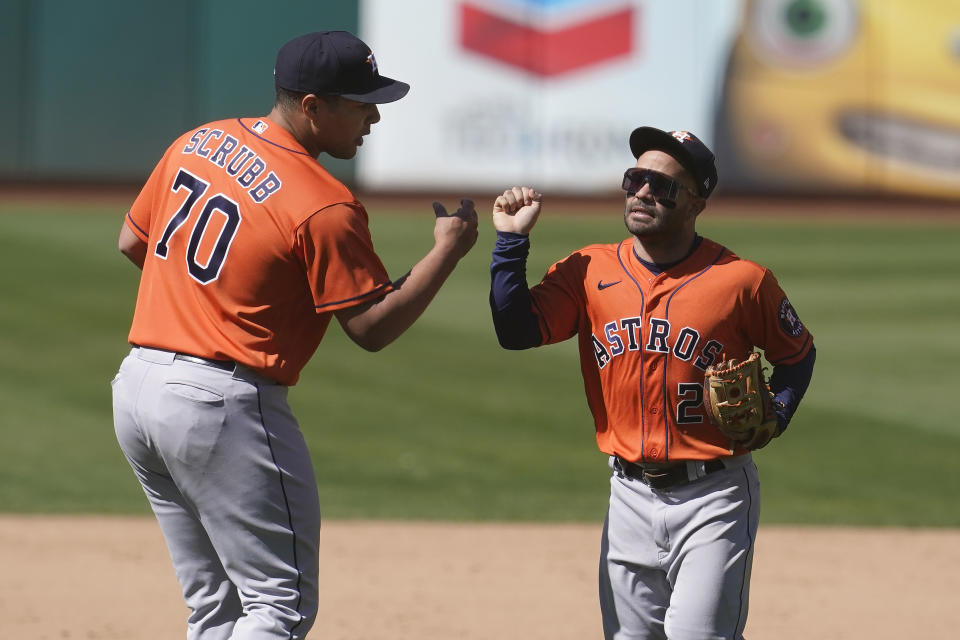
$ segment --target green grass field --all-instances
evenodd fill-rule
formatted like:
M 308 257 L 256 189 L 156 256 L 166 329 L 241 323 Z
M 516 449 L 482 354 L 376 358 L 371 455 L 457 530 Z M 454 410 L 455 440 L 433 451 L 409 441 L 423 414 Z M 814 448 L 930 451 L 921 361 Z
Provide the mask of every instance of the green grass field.
M 959 224 L 862 219 L 845 221 L 778 219 L 775 210 L 766 218 L 702 217 L 699 230 L 741 254 L 771 267 L 816 339 L 819 359 L 810 390 L 786 436 L 756 454 L 764 489 L 763 522 L 960 527 L 960 426 L 954 418 L 960 354 Z M 314 455 L 325 516 L 333 518 L 400 518 L 470 520 L 601 521 L 607 496 L 605 459 L 595 448 L 573 342 L 515 354 L 500 349 L 494 338 L 487 305 L 489 251 L 494 239 L 488 221 L 483 218 L 480 240 L 417 325 L 385 351 L 370 355 L 347 341 L 336 323 L 290 396 Z M 109 382 L 127 349 L 125 341 L 139 274 L 116 250 L 115 239 L 124 210 L 86 204 L 53 206 L 0 203 L 0 349 L 5 361 L 0 370 L 0 512 L 148 513 L 145 501 L 116 444 L 112 429 Z M 537 280 L 548 264 L 584 244 L 618 240 L 625 234 L 615 202 L 604 215 L 552 216 L 548 206 L 534 234 L 529 276 Z M 371 210 L 374 241 L 393 277 L 401 275 L 432 244 L 432 214 L 425 200 L 422 213 Z

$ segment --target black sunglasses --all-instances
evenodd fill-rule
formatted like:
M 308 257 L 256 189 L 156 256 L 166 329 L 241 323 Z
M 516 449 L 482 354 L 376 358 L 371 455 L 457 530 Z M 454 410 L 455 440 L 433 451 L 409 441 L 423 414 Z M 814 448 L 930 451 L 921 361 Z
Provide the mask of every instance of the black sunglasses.
M 650 193 L 659 203 L 668 208 L 676 208 L 676 200 L 680 188 L 699 198 L 699 194 L 667 175 L 648 169 L 631 168 L 625 171 L 622 184 L 622 188 L 631 196 L 641 189 L 644 184 L 648 184 Z

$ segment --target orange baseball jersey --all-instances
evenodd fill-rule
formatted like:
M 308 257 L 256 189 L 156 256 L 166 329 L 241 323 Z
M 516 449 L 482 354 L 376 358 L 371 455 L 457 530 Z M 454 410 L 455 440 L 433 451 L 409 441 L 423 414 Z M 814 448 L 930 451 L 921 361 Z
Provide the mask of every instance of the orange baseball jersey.
M 373 249 L 366 210 L 343 184 L 330 175 L 287 131 L 266 117 L 216 121 L 185 133 L 169 147 L 126 216 L 126 224 L 148 247 L 129 339 L 131 343 L 210 358 L 238 361 L 286 385 L 294 384 L 324 335 L 333 311 L 375 299 L 392 289 L 386 270 Z
M 595 420 L 597 444 L 603 452 L 637 461 L 704 460 L 746 451 L 735 447 L 708 420 L 703 406 L 705 368 L 723 358 L 743 359 L 756 347 L 762 349 L 771 364 L 796 364 L 809 352 L 813 340 L 770 271 L 753 262 L 739 258 L 721 245 L 704 238 L 691 256 L 656 276 L 634 255 L 632 238 L 613 245 L 589 245 L 552 266 L 539 284 L 530 289 L 543 341 L 547 345 L 578 335 L 582 375 L 589 406 Z

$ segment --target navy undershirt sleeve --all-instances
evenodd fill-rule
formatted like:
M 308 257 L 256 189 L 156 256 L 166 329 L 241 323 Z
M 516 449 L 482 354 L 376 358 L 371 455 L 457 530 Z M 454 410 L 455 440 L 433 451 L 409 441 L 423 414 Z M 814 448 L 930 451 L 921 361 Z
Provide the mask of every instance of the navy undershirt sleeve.
M 526 262 L 529 251 L 530 244 L 528 235 L 497 231 L 496 244 L 492 254 L 491 273 L 491 288 L 489 300 L 496 334 L 502 347 L 513 350 L 527 349 L 542 344 L 542 337 L 537 319 L 533 311 L 532 301 L 526 278 Z
M 812 344 L 809 352 L 801 361 L 792 365 L 775 365 L 769 384 L 770 389 L 774 396 L 774 405 L 778 417 L 779 433 L 784 431 L 796 410 L 811 381 L 816 355 L 816 349 Z

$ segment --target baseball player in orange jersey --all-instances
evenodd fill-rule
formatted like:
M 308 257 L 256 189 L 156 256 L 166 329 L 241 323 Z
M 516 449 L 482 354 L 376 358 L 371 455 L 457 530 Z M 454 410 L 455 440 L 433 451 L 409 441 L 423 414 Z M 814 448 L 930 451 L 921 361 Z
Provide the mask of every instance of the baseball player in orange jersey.
M 348 336 L 365 350 L 378 350 L 400 336 L 419 316 L 478 235 L 476 213 L 468 200 L 452 215 L 435 202 L 434 246 L 401 280 L 391 281 L 373 249 L 365 207 L 315 160 L 322 153 L 349 159 L 380 117 L 377 105 L 401 99 L 410 87 L 379 74 L 373 54 L 363 42 L 347 32 L 322 32 L 297 37 L 280 48 L 275 67 L 276 103 L 268 116 L 210 122 L 185 133 L 168 148 L 126 216 L 119 238 L 120 250 L 143 270 L 129 340 L 133 346 L 113 382 L 114 420 L 120 446 L 141 483 L 164 534 L 189 612 L 187 637 L 192 640 L 304 638 L 317 616 L 320 511 L 313 467 L 302 434 L 287 402 L 287 391 L 317 347 L 334 316 Z
M 606 639 L 740 639 L 745 627 L 752 555 L 759 514 L 759 479 L 750 452 L 727 438 L 705 417 L 703 377 L 708 366 L 725 358 L 743 359 L 757 346 L 774 366 L 772 379 L 778 436 L 786 427 L 811 379 L 815 353 L 812 339 L 770 271 L 695 233 L 695 222 L 718 181 L 713 154 L 694 134 L 641 127 L 630 134 L 630 147 L 637 161 L 624 175 L 626 227 L 633 237 L 616 244 L 587 246 L 553 265 L 538 285 L 528 289 L 524 273 L 530 234 L 540 213 L 541 195 L 529 187 L 512 187 L 497 198 L 492 214 L 498 237 L 492 260 L 491 308 L 500 345 L 513 350 L 560 342 L 577 335 L 585 390 L 600 450 L 610 456 L 612 491 L 601 546 L 600 601 Z

